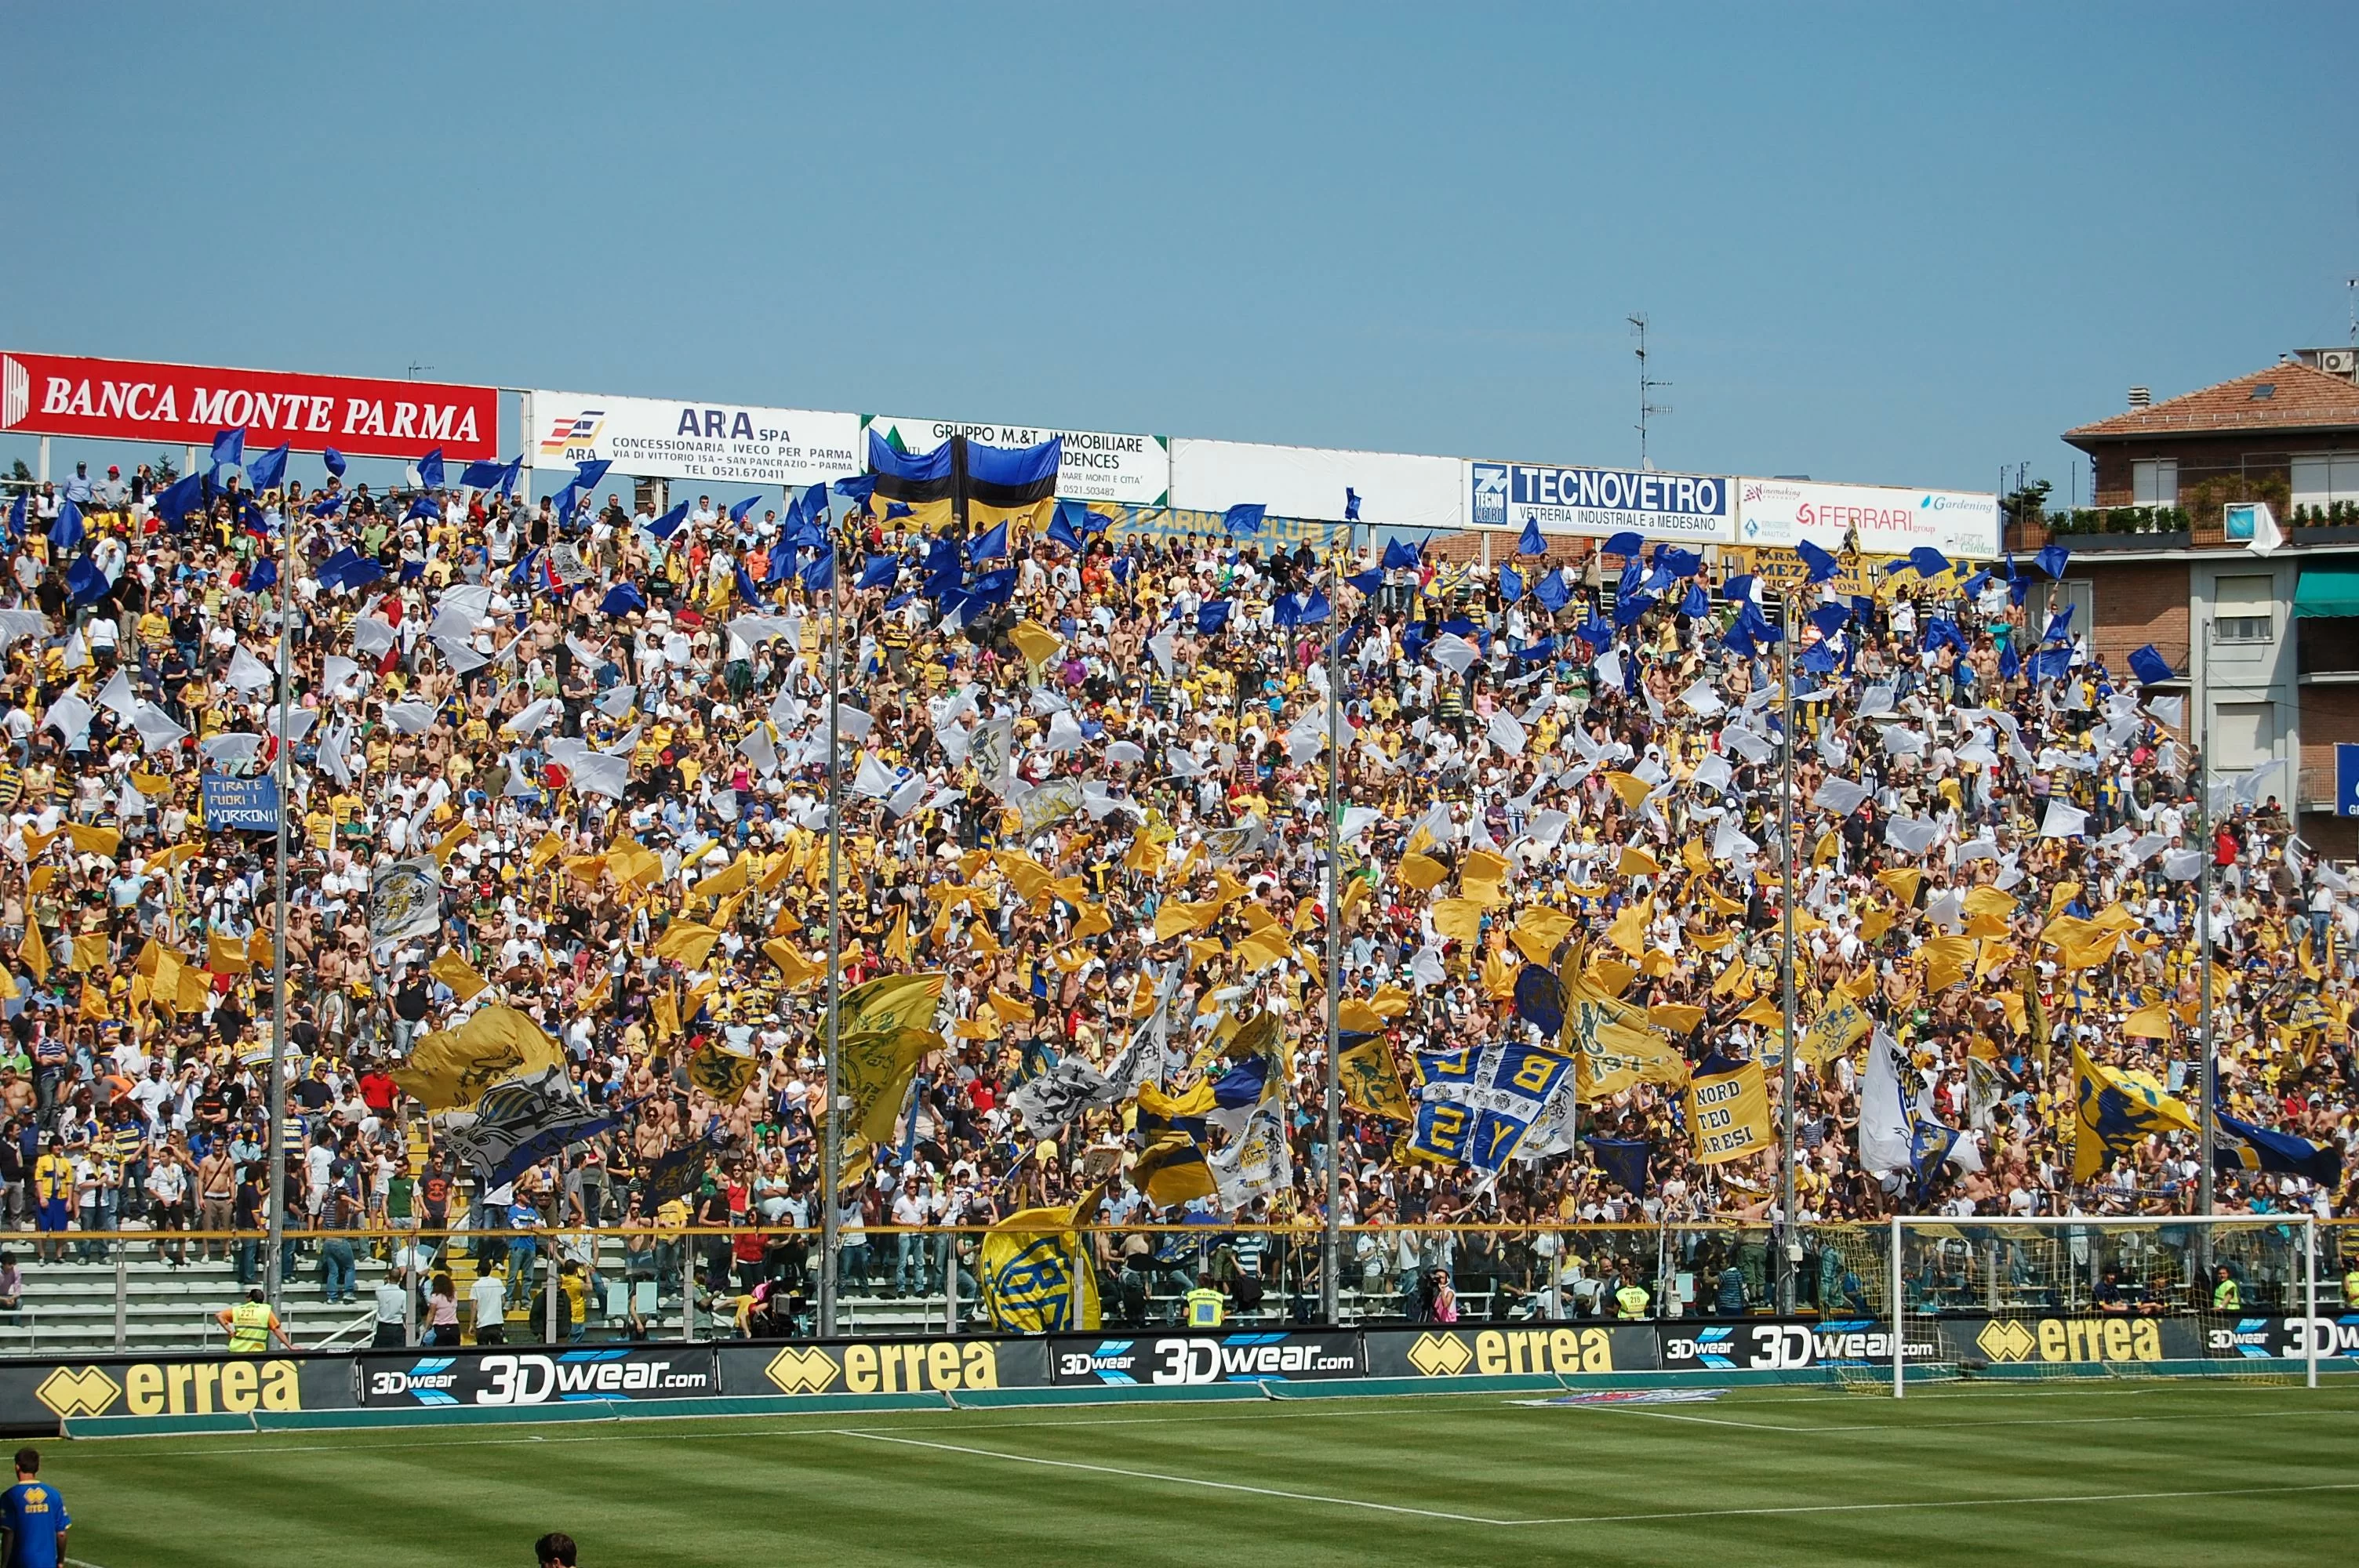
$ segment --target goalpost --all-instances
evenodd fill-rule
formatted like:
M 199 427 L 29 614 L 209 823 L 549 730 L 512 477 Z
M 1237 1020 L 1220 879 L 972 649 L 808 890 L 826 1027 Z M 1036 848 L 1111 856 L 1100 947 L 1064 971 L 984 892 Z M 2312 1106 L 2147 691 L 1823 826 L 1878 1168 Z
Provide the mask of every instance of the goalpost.
M 2344 1356 L 2335 1316 L 2320 1316 L 2321 1227 L 2311 1217 L 2241 1215 L 1988 1218 L 1896 1215 L 1889 1222 L 1886 1292 L 1891 1314 L 1889 1390 L 1902 1399 L 1910 1382 L 1980 1380 L 1995 1383 L 2076 1379 L 2216 1378 L 2317 1388 L 2321 1356 Z

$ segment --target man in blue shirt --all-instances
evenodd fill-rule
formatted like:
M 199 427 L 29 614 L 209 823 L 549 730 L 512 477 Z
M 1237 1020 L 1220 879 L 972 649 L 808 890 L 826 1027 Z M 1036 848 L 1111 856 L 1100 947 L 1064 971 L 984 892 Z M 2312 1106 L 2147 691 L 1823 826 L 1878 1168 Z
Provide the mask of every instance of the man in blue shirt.
M 71 1521 L 59 1492 L 36 1479 L 41 1460 L 38 1449 L 28 1446 L 19 1449 L 15 1457 L 16 1485 L 0 1497 L 0 1563 L 5 1568 L 59 1568 L 66 1562 L 67 1536 Z

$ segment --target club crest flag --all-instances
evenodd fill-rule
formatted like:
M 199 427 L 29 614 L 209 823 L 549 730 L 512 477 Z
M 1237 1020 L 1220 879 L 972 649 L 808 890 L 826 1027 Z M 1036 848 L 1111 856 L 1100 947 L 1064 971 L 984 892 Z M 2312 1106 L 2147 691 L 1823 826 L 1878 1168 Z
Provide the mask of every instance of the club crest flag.
M 447 1143 L 462 1168 L 472 1166 L 484 1173 L 493 1186 L 507 1184 L 534 1163 L 619 1124 L 617 1116 L 594 1110 L 577 1095 L 563 1067 L 549 1067 L 531 1076 L 502 1081 L 484 1091 L 468 1125 L 451 1130 Z
M 1715 1055 L 1695 1065 L 1688 1088 L 1687 1110 L 1700 1163 L 1721 1163 L 1745 1158 L 1768 1148 L 1772 1141 L 1764 1073 L 1758 1062 L 1735 1062 Z
M 2185 1105 L 2143 1076 L 2096 1065 L 2076 1045 L 2073 1054 L 2077 1130 L 2074 1150 L 2074 1181 L 2088 1181 L 2147 1137 L 2172 1130 L 2199 1131 L 2197 1122 Z
M 984 1238 L 979 1260 L 980 1289 L 986 1314 L 994 1327 L 1002 1332 L 1030 1334 L 1095 1331 L 1101 1325 L 1093 1272 L 1075 1226 L 1075 1208 L 1068 1206 L 1022 1210 L 994 1226 Z
M 1455 1051 L 1421 1054 L 1419 1060 L 1425 1082 L 1408 1146 L 1429 1158 L 1496 1172 L 1516 1150 L 1572 1069 L 1571 1058 L 1520 1042 L 1463 1047 Z
M 1406 1122 L 1416 1120 L 1416 1105 L 1403 1083 L 1389 1047 L 1382 1034 L 1346 1033 L 1340 1037 L 1337 1061 L 1340 1084 L 1347 1102 L 1364 1113 Z
M 489 1087 L 504 1079 L 564 1066 L 559 1044 L 524 1013 L 505 1006 L 485 1006 L 456 1028 L 428 1034 L 417 1042 L 407 1063 L 391 1073 L 397 1085 L 432 1113 L 473 1107 Z
M 382 866 L 372 873 L 370 885 L 369 926 L 372 946 L 381 946 L 416 935 L 430 935 L 440 930 L 440 864 L 430 854 Z

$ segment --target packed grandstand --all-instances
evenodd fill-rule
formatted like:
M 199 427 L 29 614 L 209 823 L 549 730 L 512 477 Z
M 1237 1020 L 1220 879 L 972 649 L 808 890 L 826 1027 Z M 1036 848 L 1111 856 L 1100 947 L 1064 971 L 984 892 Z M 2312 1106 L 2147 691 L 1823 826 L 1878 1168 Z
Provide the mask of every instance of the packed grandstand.
M 1376 1311 L 1432 1314 L 1460 1271 L 1527 1299 L 1558 1283 L 1553 1227 L 1741 1222 L 1756 1242 L 1686 1260 L 1745 1307 L 1775 1290 L 1761 1229 L 1886 1217 L 2190 1213 L 2202 1199 L 2201 1041 L 2216 1051 L 2220 1211 L 2333 1217 L 2354 1116 L 2347 1015 L 2359 906 L 2293 837 L 2268 774 L 2208 777 L 2168 669 L 2108 667 L 2053 591 L 2064 557 L 1871 553 L 1852 535 L 1777 557 L 1606 529 L 1459 533 L 1060 497 L 1059 446 L 952 441 L 914 455 L 879 435 L 831 482 L 666 494 L 593 458 L 538 500 L 512 465 L 425 460 L 375 489 L 231 430 L 192 469 L 15 486 L 8 513 L 0 936 L 8 979 L 0 1179 L 38 1266 L 68 1267 L 108 1230 L 230 1232 L 245 1275 L 267 1225 L 275 963 L 274 780 L 287 788 L 285 1225 L 290 1232 L 618 1229 L 632 1260 L 677 1268 L 683 1226 L 708 1290 L 812 1294 L 820 1229 L 834 1225 L 846 1291 L 941 1289 L 936 1231 L 1045 1210 L 1088 1229 L 1109 1300 L 1127 1277 L 1195 1266 L 1156 1226 L 1221 1226 L 1235 1277 L 1291 1248 L 1299 1282 L 1332 1217 L 1350 1286 Z M 1830 1248 L 1793 1296 L 1831 1307 L 1861 1287 Z M 303 1247 L 334 1291 L 350 1243 Z M 1582 1299 L 1549 1310 L 1613 1311 L 1611 1266 Z M 279 716 L 281 604 L 293 632 Z M 825 1125 L 832 1041 L 842 1116 Z

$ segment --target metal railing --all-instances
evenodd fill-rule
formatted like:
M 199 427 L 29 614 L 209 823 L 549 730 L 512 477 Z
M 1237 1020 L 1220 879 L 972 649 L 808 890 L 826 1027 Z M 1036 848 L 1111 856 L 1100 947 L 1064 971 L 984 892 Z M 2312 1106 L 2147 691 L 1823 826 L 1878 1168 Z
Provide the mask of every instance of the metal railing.
M 799 1337 L 815 1335 L 822 1233 L 815 1227 L 636 1226 L 539 1229 L 292 1231 L 278 1311 L 297 1346 L 326 1349 L 368 1336 L 411 1345 Z M 1342 1325 L 1436 1320 L 1490 1323 L 1745 1317 L 1775 1313 L 1779 1238 L 1769 1225 L 1679 1219 L 1660 1223 L 1353 1225 L 1340 1227 L 1334 1319 Z M 263 1280 L 260 1233 L 114 1231 L 65 1236 L 65 1259 L 26 1258 L 22 1304 L 0 1319 L 0 1355 L 219 1347 L 218 1318 Z M 2081 1310 L 2112 1271 L 2167 1310 L 2194 1305 L 2192 1241 L 2166 1226 L 2118 1230 L 2093 1217 L 2088 1226 L 2033 1227 L 1980 1218 L 1916 1229 L 1901 1270 L 1908 1313 Z M 1228 1224 L 1093 1226 L 1076 1230 L 1108 1329 L 1179 1322 L 1184 1292 L 1206 1275 L 1226 1294 L 1233 1322 L 1305 1325 L 1322 1318 L 1321 1230 L 1308 1223 L 1258 1227 Z M 839 1335 L 955 1334 L 990 1328 L 979 1276 L 986 1227 L 847 1228 L 838 1249 Z M 1795 1233 L 1796 1311 L 1804 1315 L 1886 1317 L 1893 1305 L 1888 1227 L 1872 1223 L 1805 1226 Z M 2231 1262 L 2256 1303 L 2276 1299 L 2288 1277 L 2281 1216 L 2212 1231 L 2202 1263 Z M 2319 1222 L 2319 1271 L 2332 1300 L 2359 1258 L 2359 1220 Z M 387 1317 L 386 1283 L 399 1293 L 399 1324 Z

